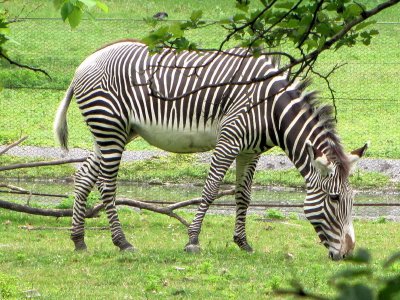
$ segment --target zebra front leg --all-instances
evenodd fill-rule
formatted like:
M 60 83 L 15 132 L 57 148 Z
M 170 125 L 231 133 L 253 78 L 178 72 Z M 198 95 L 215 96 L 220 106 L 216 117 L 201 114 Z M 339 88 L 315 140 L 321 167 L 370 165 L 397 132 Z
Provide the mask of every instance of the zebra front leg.
M 259 155 L 253 155 L 255 154 L 248 155 L 242 154 L 237 157 L 236 162 L 236 186 L 235 190 L 236 212 L 236 218 L 234 234 L 233 241 L 243 250 L 249 252 L 253 252 L 252 247 L 248 244 L 246 234 L 246 219 L 248 207 L 250 203 L 251 197 L 251 193 L 252 181 L 253 177 L 259 157 Z
M 72 226 L 71 238 L 74 243 L 76 251 L 85 250 L 87 249 L 84 239 L 84 226 L 86 210 L 86 205 L 87 197 L 94 185 L 97 180 L 99 169 L 99 157 L 95 153 L 91 153 L 91 154 L 86 160 L 77 173 L 75 177 L 75 183 L 74 192 L 75 198 L 73 207 Z
M 198 238 L 201 231 L 201 228 L 204 217 L 209 207 L 215 199 L 218 193 L 220 184 L 226 172 L 238 153 L 237 149 L 229 149 L 221 147 L 216 147 L 212 157 L 211 167 L 202 193 L 202 201 L 198 208 L 197 212 L 194 219 L 188 229 L 189 241 L 185 247 L 186 252 L 196 253 L 200 251 L 199 238 Z
M 119 247 L 121 251 L 134 251 L 133 247 L 126 239 L 121 226 L 115 204 L 117 177 L 118 172 L 123 149 L 116 145 L 115 148 L 108 147 L 102 154 L 100 166 L 100 174 L 97 183 L 106 212 L 110 226 L 112 240 L 115 246 Z

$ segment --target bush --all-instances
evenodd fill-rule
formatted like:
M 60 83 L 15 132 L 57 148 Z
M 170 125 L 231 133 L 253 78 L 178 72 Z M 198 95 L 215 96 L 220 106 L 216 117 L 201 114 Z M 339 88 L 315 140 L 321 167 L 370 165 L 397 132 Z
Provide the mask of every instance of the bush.
M 376 269 L 371 261 L 370 253 L 364 249 L 359 249 L 355 255 L 348 258 L 346 262 L 354 264 L 352 266 L 340 271 L 332 276 L 329 282 L 337 291 L 336 296 L 330 297 L 308 294 L 303 287 L 297 282 L 291 283 L 295 290 L 275 290 L 277 294 L 293 295 L 304 298 L 316 299 L 361 300 L 393 300 L 400 299 L 400 276 L 399 272 L 391 272 L 391 269 L 395 270 L 394 264 L 400 260 L 400 252 L 395 253 Z M 376 273 L 385 274 L 383 276 Z

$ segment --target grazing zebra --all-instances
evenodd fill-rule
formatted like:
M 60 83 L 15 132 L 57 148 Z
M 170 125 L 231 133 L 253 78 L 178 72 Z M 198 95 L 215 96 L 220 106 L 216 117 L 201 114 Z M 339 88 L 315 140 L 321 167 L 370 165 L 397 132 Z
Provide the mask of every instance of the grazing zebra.
M 353 249 L 355 242 L 351 213 L 352 209 L 353 193 L 348 183 L 348 176 L 352 164 L 363 155 L 367 146 L 354 151 L 349 155 L 345 154 L 335 130 L 330 106 L 319 105 L 314 94 L 305 92 L 306 82 L 289 84 L 285 75 L 274 76 L 268 80 L 258 81 L 254 79 L 278 70 L 271 57 L 253 58 L 246 49 L 236 48 L 223 52 L 211 52 L 201 53 L 185 51 L 178 53 L 171 49 L 164 49 L 160 54 L 150 55 L 147 46 L 135 40 L 124 40 L 105 46 L 91 55 L 79 66 L 56 115 L 54 128 L 62 147 L 67 148 L 67 132 L 66 113 L 72 97 L 75 97 L 82 114 L 94 138 L 95 151 L 89 156 L 76 175 L 71 237 L 77 250 L 87 249 L 84 240 L 84 226 L 86 199 L 93 186 L 97 185 L 109 220 L 113 243 L 122 250 L 133 250 L 132 245 L 125 238 L 115 206 L 116 180 L 122 154 L 127 143 L 140 136 L 152 145 L 170 152 L 191 153 L 214 149 L 211 164 L 202 195 L 202 201 L 188 230 L 189 242 L 185 247 L 185 251 L 194 252 L 199 250 L 199 235 L 203 219 L 210 205 L 216 197 L 221 181 L 231 164 L 236 158 L 236 220 L 233 240 L 242 250 L 253 251 L 246 239 L 245 222 L 250 199 L 252 180 L 260 154 L 276 146 L 281 147 L 306 180 L 307 192 L 304 209 L 322 242 L 329 250 L 331 259 L 340 259 Z

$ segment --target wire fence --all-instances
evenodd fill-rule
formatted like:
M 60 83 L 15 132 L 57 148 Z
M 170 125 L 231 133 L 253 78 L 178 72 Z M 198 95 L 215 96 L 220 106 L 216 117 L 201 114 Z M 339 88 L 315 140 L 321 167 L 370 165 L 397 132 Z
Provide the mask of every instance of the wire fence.
M 4 88 L 12 90 L 23 90 L 35 98 L 35 102 L 6 98 L 11 94 L 0 95 L 0 144 L 14 139 L 17 132 L 29 134 L 31 142 L 38 145 L 46 144 L 41 140 L 51 134 L 51 120 L 62 93 L 68 86 L 76 69 L 85 57 L 106 43 L 125 38 L 141 38 L 151 31 L 151 27 L 141 20 L 119 19 L 99 19 L 94 22 L 86 20 L 75 30 L 69 30 L 67 26 L 58 19 L 34 18 L 36 19 L 23 19 L 12 26 L 13 38 L 15 42 L 9 43 L 8 50 L 13 60 L 46 70 L 50 74 L 51 80 L 42 74 L 17 68 L 1 60 L 0 81 Z M 346 145 L 353 148 L 361 145 L 367 140 L 371 140 L 373 146 L 372 155 L 380 157 L 400 158 L 400 96 L 400 88 L 398 82 L 400 75 L 400 23 L 379 23 L 373 26 L 381 32 L 369 47 L 356 47 L 323 54 L 317 66 L 320 73 L 327 74 L 336 64 L 345 64 L 331 76 L 331 83 L 336 93 L 339 131 Z M 216 25 L 212 25 L 189 33 L 189 37 L 193 38 L 202 48 L 216 48 L 225 34 L 224 29 Z M 313 87 L 321 92 L 321 98 L 331 102 L 329 90 L 323 80 L 313 77 Z M 23 118 L 37 118 L 40 126 L 29 132 Z M 23 117 L 10 119 L 6 112 L 11 109 L 26 113 Z M 87 143 L 76 143 L 79 146 L 88 148 L 91 143 L 91 136 L 79 134 L 81 139 L 87 139 Z M 10 122 L 14 130 L 10 132 Z M 72 137 L 75 130 L 72 126 Z M 17 94 L 10 95 L 18 98 Z

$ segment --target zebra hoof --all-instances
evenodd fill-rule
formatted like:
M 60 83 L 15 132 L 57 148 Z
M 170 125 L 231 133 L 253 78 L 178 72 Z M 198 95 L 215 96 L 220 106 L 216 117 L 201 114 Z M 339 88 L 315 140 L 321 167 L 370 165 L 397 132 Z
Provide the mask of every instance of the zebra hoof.
M 234 236 L 234 242 L 238 245 L 240 249 L 249 253 L 253 253 L 254 251 L 250 245 L 248 244 L 246 239 L 245 238 L 241 238 L 237 236 Z
M 127 242 L 123 243 L 120 247 L 119 245 L 120 251 L 127 252 L 134 252 L 135 250 L 135 249 L 130 243 Z
M 83 242 L 84 243 L 75 244 L 75 252 L 83 252 L 87 251 L 87 247 L 85 243 Z
M 188 253 L 200 253 L 200 249 L 201 250 L 199 245 L 197 244 L 187 244 L 185 247 L 184 251 Z
M 247 245 L 241 247 L 240 246 L 241 250 L 248 252 L 246 253 L 254 253 L 254 251 L 251 246 L 247 244 Z
M 137 250 L 132 246 L 128 247 L 127 247 L 123 249 L 120 249 L 121 252 L 134 252 Z
M 72 238 L 73 242 L 74 242 L 75 250 L 76 252 L 87 251 L 87 247 L 85 242 L 83 238 Z

